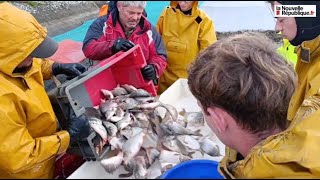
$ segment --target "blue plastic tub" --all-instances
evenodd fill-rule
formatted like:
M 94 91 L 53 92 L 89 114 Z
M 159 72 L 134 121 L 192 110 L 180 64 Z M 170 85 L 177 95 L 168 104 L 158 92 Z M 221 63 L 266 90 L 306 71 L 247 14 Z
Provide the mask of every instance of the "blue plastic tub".
M 185 162 L 184 162 L 173 167 L 164 173 L 160 178 L 161 179 L 225 179 L 220 175 L 218 171 L 218 162 L 210 160 L 190 160 Z

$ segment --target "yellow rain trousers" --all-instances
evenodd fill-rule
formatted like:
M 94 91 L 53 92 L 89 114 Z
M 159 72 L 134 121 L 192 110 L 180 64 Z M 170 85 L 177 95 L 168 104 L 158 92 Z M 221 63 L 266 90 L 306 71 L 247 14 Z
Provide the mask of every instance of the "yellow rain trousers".
M 226 148 L 226 155 L 220 163 L 219 170 L 226 178 L 320 178 L 320 122 L 320 56 L 320 36 L 314 40 L 302 42 L 301 46 L 296 47 L 297 51 L 298 59 L 296 67 L 296 71 L 299 77 L 298 87 L 291 100 L 288 115 L 288 117 L 291 122 L 289 128 L 285 131 L 270 137 L 256 145 L 245 158 L 241 160 L 237 160 L 237 152 L 229 148 Z
M 205 12 L 198 8 L 198 1 L 194 1 L 191 15 L 186 15 L 178 9 L 177 10 L 178 1 L 171 1 L 170 7 L 165 8 L 160 17 L 157 23 L 157 29 L 161 35 L 163 39 L 167 52 L 168 56 L 167 63 L 167 67 L 163 74 L 160 78 L 159 93 L 160 94 L 173 84 L 177 79 L 182 78 L 187 78 L 187 69 L 189 64 L 194 61 L 194 60 L 199 53 L 217 40 L 213 21 L 211 19 Z
M 44 79 L 49 79 L 51 75 L 51 67 L 53 62 L 49 60 L 39 59 L 34 58 L 32 67 L 26 74 L 16 73 L 12 73 L 16 66 L 24 60 L 44 39 L 48 31 L 37 22 L 32 15 L 24 11 L 18 9 L 8 3 L 0 3 L 0 104 L 0 178 L 53 178 L 55 159 L 57 155 L 65 152 L 69 144 L 69 134 L 65 131 L 61 131 L 57 132 L 57 122 L 51 104 L 44 88 Z

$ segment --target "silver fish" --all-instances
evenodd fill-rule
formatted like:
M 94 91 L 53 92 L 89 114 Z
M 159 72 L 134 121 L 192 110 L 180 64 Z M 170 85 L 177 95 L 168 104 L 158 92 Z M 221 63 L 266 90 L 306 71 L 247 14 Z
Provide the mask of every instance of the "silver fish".
M 126 114 L 125 113 L 120 107 L 118 107 L 115 113 L 115 116 L 122 117 Z
M 157 134 L 159 138 L 161 138 L 165 135 L 164 134 L 162 130 L 159 125 L 162 120 L 161 116 L 156 112 L 158 111 L 151 111 L 148 113 L 149 119 L 149 121 L 151 125 L 153 131 Z
M 137 100 L 139 102 L 145 102 L 143 103 L 148 102 L 153 102 L 155 99 L 155 97 L 151 97 L 153 96 L 149 97 L 136 97 L 135 100 Z
M 118 131 L 117 127 L 114 124 L 107 121 L 104 121 L 102 122 L 107 131 L 108 135 L 108 136 L 112 137 L 116 136 L 116 135 Z
M 148 103 L 142 103 L 138 105 L 137 104 L 137 108 L 144 109 L 150 109 L 151 110 L 157 108 L 161 103 L 158 101 L 154 101 L 156 102 Z
M 164 116 L 161 120 L 161 123 L 165 123 L 169 121 L 174 121 L 172 117 L 169 112 L 170 111 L 166 111 Z
M 119 107 L 123 109 L 130 110 L 136 108 L 139 103 L 139 102 L 132 98 L 126 98 L 124 101 L 124 102 L 119 103 Z
M 167 170 L 166 169 L 165 167 L 169 165 L 172 166 L 173 166 L 180 163 L 191 159 L 191 158 L 180 153 L 165 150 L 161 150 L 160 152 L 159 161 L 161 165 L 161 169 L 163 170 Z
M 147 179 L 161 179 L 157 177 L 160 177 L 162 175 L 160 162 L 159 161 L 157 158 L 148 169 L 147 168 L 148 174 Z
M 139 151 L 141 147 L 143 142 L 143 138 L 145 135 L 145 133 L 144 132 L 140 132 L 140 133 L 136 135 L 130 139 L 127 140 L 123 146 L 122 149 L 124 153 L 124 164 L 127 164 L 132 158 L 136 156 L 136 155 Z
M 97 109 L 93 107 L 86 107 L 85 109 L 85 113 L 84 113 L 86 117 L 95 117 L 100 119 L 102 116 L 102 115 L 99 109 Z
M 112 116 L 113 118 L 114 113 L 115 115 L 116 109 L 117 108 L 113 108 L 111 109 L 107 111 L 106 111 L 104 115 L 105 115 L 105 119 L 109 120 Z
M 111 145 L 111 150 L 117 149 L 121 150 L 123 146 L 123 145 L 126 141 L 125 138 L 121 137 L 111 137 L 111 139 L 109 141 L 110 147 Z
M 94 117 L 90 117 L 88 120 L 91 127 L 94 131 L 100 135 L 104 142 L 107 142 L 107 138 L 108 138 L 106 129 L 105 128 L 102 124 L 102 120 Z
M 129 93 L 131 93 L 137 90 L 138 89 L 134 87 L 134 86 L 126 84 L 120 85 L 122 87 Z
M 165 131 L 166 132 L 171 135 L 196 135 L 200 134 L 199 131 L 194 131 L 196 132 L 187 129 L 176 122 L 174 121 L 169 121 L 165 122 L 160 124 L 160 125 Z
M 179 163 L 189 160 L 191 160 L 191 158 L 180 153 L 172 152 L 174 153 L 171 153 L 167 154 L 162 152 L 164 151 L 161 151 L 159 159 L 161 160 L 165 159 L 162 157 L 168 155 L 166 158 L 166 159 L 170 159 L 169 161 L 170 163 L 170 161 L 175 163 L 175 162 Z
M 103 167 L 108 173 L 112 173 L 117 169 L 119 168 L 123 160 L 123 152 L 119 151 L 118 155 L 117 156 L 109 157 L 111 158 L 102 159 L 100 162 Z
M 114 96 L 119 96 L 128 94 L 128 93 L 124 88 L 120 87 L 118 87 L 114 88 L 111 92 Z
M 181 154 L 189 156 L 190 155 L 189 151 L 187 151 L 186 147 L 179 141 L 177 140 L 175 136 L 166 136 L 163 140 L 162 145 L 168 149 L 175 152 L 181 153 Z
M 177 139 L 176 141 L 175 136 L 167 136 L 163 139 L 162 144 L 162 145 L 168 149 L 168 150 L 181 153 L 181 151 L 179 145 L 177 143 Z
M 144 113 L 140 112 L 138 113 L 134 113 L 134 115 L 138 120 L 143 121 L 149 121 L 147 115 Z
M 119 104 L 120 103 L 124 102 L 128 97 L 126 96 L 128 95 L 120 95 L 115 97 L 112 99 L 112 100 Z
M 143 156 L 138 156 L 134 158 L 136 162 L 136 165 L 134 171 L 134 177 L 138 179 L 146 179 L 147 175 L 148 172 L 147 172 L 145 160 Z
M 127 109 L 131 109 L 137 106 L 139 103 L 138 101 L 132 98 L 127 98 L 125 101 L 128 105 L 129 108 Z
M 200 149 L 200 145 L 199 142 L 190 136 L 188 135 L 181 135 L 177 136 L 178 141 L 179 141 L 186 147 L 193 150 L 198 150 Z
M 143 143 L 142 146 L 144 149 L 152 148 L 156 148 L 158 143 L 158 136 L 153 133 L 149 131 L 148 131 L 144 137 Z
M 110 117 L 108 120 L 112 122 L 117 122 L 121 120 L 122 119 L 123 119 L 125 113 L 124 112 L 120 107 L 117 107 L 115 112 L 114 115 L 115 116 Z
M 204 138 L 204 139 L 199 141 L 201 149 L 207 154 L 211 156 L 219 156 L 220 154 L 220 149 L 218 145 L 214 142 L 212 141 L 208 138 Z
M 134 136 L 142 132 L 143 130 L 142 128 L 138 127 L 133 127 L 127 126 L 127 127 L 121 130 L 120 129 L 120 134 L 127 138 L 128 139 L 130 139 Z
M 184 127 L 188 126 L 187 125 L 187 121 L 185 117 L 180 115 L 178 115 L 178 117 L 176 121 L 177 123 Z
M 164 108 L 169 112 L 172 117 L 173 120 L 176 120 L 178 117 L 178 113 L 175 107 L 174 107 L 169 104 L 160 103 L 159 107 L 160 106 Z
M 130 115 L 132 114 L 127 111 L 125 115 L 121 120 L 116 123 L 117 128 L 121 130 L 122 129 L 126 127 L 131 124 L 132 124 L 133 121 L 132 120 L 130 116 L 132 116 Z
M 204 117 L 202 112 L 189 112 L 185 115 L 187 122 L 187 127 L 202 127 L 204 124 Z
M 136 163 L 134 158 L 133 158 L 126 164 L 123 163 L 123 166 L 126 171 L 128 171 L 128 173 L 126 174 L 119 174 L 119 178 L 127 178 L 132 176 L 136 166 Z
M 115 123 L 118 122 L 124 118 L 124 116 L 120 117 L 121 116 L 113 116 L 109 118 L 108 119 L 108 120 Z
M 133 123 L 130 125 L 133 127 L 146 128 L 149 126 L 147 125 L 146 125 L 142 122 L 138 121 L 137 119 L 133 118 Z
M 106 100 L 110 99 L 113 99 L 114 97 L 114 96 L 111 91 L 104 89 L 99 90 L 101 91 L 103 95 L 108 99 Z
M 144 128 L 148 128 L 150 123 L 148 118 L 146 114 L 142 112 L 137 112 L 139 113 L 134 113 L 134 117 L 137 118 L 133 120 L 135 120 L 134 124 L 139 127 Z
M 101 100 L 100 107 L 100 111 L 103 113 L 107 113 L 105 112 L 109 111 L 113 109 L 116 109 L 118 106 L 119 105 L 115 102 L 111 101 L 107 101 Z
M 140 97 L 150 97 L 151 96 L 146 90 L 142 89 L 138 89 L 130 93 L 129 97 L 133 98 Z
M 155 148 L 148 148 L 150 149 L 146 149 L 147 159 L 148 157 L 148 163 L 149 165 L 153 164 L 156 159 L 160 156 L 160 152 Z
M 100 153 L 103 149 L 104 144 L 105 144 L 101 137 L 101 136 L 96 134 L 96 135 L 92 140 L 93 145 L 95 148 L 96 153 L 99 154 L 100 154 Z

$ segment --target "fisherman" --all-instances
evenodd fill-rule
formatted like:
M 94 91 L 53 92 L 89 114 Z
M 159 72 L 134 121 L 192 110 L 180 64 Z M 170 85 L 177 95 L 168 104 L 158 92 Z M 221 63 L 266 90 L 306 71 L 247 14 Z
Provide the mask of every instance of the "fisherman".
M 304 18 L 306 17 L 278 17 L 277 20 L 275 30 L 280 33 L 294 46 L 296 46 L 297 54 L 297 63 L 295 68 L 298 75 L 299 83 L 297 89 L 292 98 L 290 104 L 288 112 L 288 120 L 291 121 L 293 120 L 298 110 L 302 104 L 305 99 L 314 97 L 320 88 L 320 55 L 319 57 L 320 51 L 319 47 L 320 45 L 320 1 L 271 1 L 272 5 L 316 5 L 317 12 L 316 17 Z
M 170 6 L 165 8 L 159 18 L 157 25 L 157 29 L 163 38 L 168 55 L 168 60 L 167 67 L 160 79 L 160 81 L 158 93 L 161 94 L 177 80 L 180 78 L 187 78 L 187 67 L 195 58 L 199 53 L 208 47 L 208 46 L 217 41 L 217 39 L 213 21 L 203 10 L 198 7 L 199 1 L 170 1 Z
M 91 24 L 83 41 L 83 51 L 86 57 L 92 60 L 102 60 L 110 57 L 120 51 L 126 51 L 138 44 L 141 46 L 147 65 L 140 70 L 145 80 L 152 80 L 156 86 L 159 78 L 162 74 L 167 64 L 166 60 L 167 58 L 166 50 L 161 37 L 154 26 L 142 15 L 146 6 L 146 1 L 118 1 L 115 3 L 117 8 L 112 10 L 109 15 L 102 16 L 98 18 Z
M 84 116 L 69 118 L 69 128 L 66 130 L 57 131 L 58 126 L 54 112 L 47 94 L 44 88 L 44 80 L 49 79 L 53 75 L 64 74 L 71 78 L 75 77 L 86 71 L 86 67 L 76 63 L 60 64 L 47 59 L 57 51 L 58 44 L 47 35 L 47 30 L 37 22 L 37 20 L 29 13 L 19 9 L 8 3 L 0 3 L 0 67 L 0 76 L 1 82 L 0 89 L 0 125 L 2 129 L 0 133 L 0 178 L 29 178 L 33 179 L 44 178 L 53 178 L 55 161 L 57 156 L 63 153 L 67 150 L 70 143 L 76 142 L 82 137 L 88 137 L 90 130 L 90 126 L 87 119 Z

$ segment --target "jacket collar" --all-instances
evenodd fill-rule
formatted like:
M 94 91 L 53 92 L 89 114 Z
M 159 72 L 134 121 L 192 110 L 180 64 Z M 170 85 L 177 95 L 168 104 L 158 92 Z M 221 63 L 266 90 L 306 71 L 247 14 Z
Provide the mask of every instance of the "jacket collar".
M 112 25 L 112 27 L 120 31 L 120 29 L 123 33 L 123 30 L 120 24 L 119 17 L 119 13 L 116 9 L 116 11 L 112 11 L 112 12 L 108 18 L 107 21 L 108 25 Z M 141 34 L 146 31 L 151 29 L 151 24 L 149 23 L 144 15 L 142 15 L 140 20 L 137 26 L 141 28 L 137 28 L 136 28 L 135 32 L 138 29 L 141 31 L 142 31 Z
M 304 41 L 301 45 L 296 47 L 296 51 L 299 58 L 300 56 L 301 61 L 302 61 L 305 63 L 310 63 L 312 59 L 313 60 L 316 59 L 319 55 L 320 57 L 320 34 L 318 37 L 312 40 L 306 41 Z

